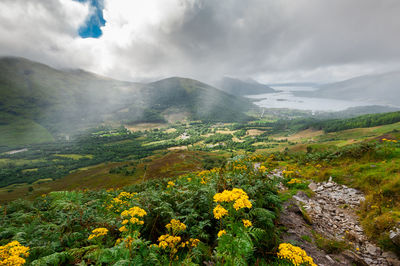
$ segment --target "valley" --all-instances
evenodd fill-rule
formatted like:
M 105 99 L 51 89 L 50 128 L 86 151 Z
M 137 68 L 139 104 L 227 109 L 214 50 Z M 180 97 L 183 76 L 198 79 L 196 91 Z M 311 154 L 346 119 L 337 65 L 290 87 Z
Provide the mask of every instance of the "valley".
M 365 234 L 364 238 L 355 243 L 351 232 L 336 236 L 320 227 L 320 223 L 309 219 L 315 215 L 315 210 L 310 205 L 304 206 L 299 217 L 289 219 L 304 219 L 304 224 L 287 225 L 305 227 L 307 232 L 294 238 L 284 227 L 274 227 L 274 234 L 304 248 L 316 263 L 325 263 L 336 258 L 339 263 L 355 263 L 378 255 L 366 252 L 367 240 L 380 247 L 385 256 L 380 265 L 390 265 L 387 261 L 396 261 L 397 244 L 389 236 L 400 220 L 398 180 L 400 157 L 400 147 L 397 141 L 400 137 L 400 122 L 377 126 L 328 132 L 318 129 L 318 122 L 310 123 L 307 117 L 291 120 L 257 120 L 239 123 L 207 123 L 196 121 L 185 123 L 166 124 L 144 123 L 116 128 L 103 126 L 91 129 L 67 141 L 26 145 L 4 150 L 0 156 L 2 186 L 0 190 L 0 200 L 6 213 L 12 213 L 14 204 L 28 204 L 31 200 L 35 204 L 44 204 L 43 200 L 55 203 L 56 198 L 69 199 L 70 204 L 77 204 L 75 197 L 90 199 L 116 196 L 123 191 L 135 191 L 148 201 L 144 193 L 152 186 L 158 187 L 165 183 L 186 187 L 192 185 L 186 180 L 198 180 L 197 186 L 207 186 L 206 193 L 213 185 L 253 187 L 256 180 L 269 185 L 276 195 L 275 204 L 285 204 L 298 200 L 295 204 L 301 208 L 308 197 L 315 198 L 314 193 L 309 184 L 329 181 L 359 189 L 366 198 L 351 208 L 357 215 Z M 58 258 L 54 261 L 71 261 L 71 246 L 49 257 L 39 252 L 37 262 Z M 79 260 L 89 261 L 94 260 L 89 249 L 80 255 Z M 166 193 L 182 193 L 167 187 L 165 192 L 156 192 L 158 197 Z M 27 230 L 14 226 L 2 228 L 8 230 Z M 277 169 L 281 173 L 279 178 L 272 177 Z M 11 224 L 11 220 L 4 220 L 2 225 Z M 352 119 L 362 123 L 364 117 Z M 174 212 L 181 213 L 180 207 L 176 206 Z M 272 263 L 273 257 L 263 257 Z M 345 124 L 347 120 L 334 120 Z M 388 114 L 376 115 L 384 118 Z M 180 214 L 184 221 L 190 221 Z M 275 219 L 280 212 L 277 208 Z M 150 224 L 156 221 L 145 220 Z
M 26 260 L 29 265 L 130 265 L 134 261 L 146 265 L 196 265 L 207 261 L 232 265 L 292 265 L 292 254 L 301 254 L 297 259 L 305 265 L 398 265 L 400 221 L 400 113 L 396 107 L 371 105 L 354 107 L 334 112 L 316 109 L 260 108 L 249 99 L 241 96 L 246 91 L 262 93 L 269 97 L 280 93 L 263 84 L 226 78 L 224 82 L 233 86 L 220 89 L 195 80 L 174 77 L 148 83 L 136 83 L 111 80 L 84 71 L 58 70 L 26 60 L 5 58 L 0 63 L 3 68 L 13 68 L 18 75 L 0 76 L 2 87 L 0 111 L 0 210 L 3 218 L 0 222 L 0 246 L 16 240 L 32 250 Z M 112 87 L 112 98 L 105 96 Z M 92 81 L 93 87 L 84 85 Z M 107 232 L 99 236 L 95 232 Z

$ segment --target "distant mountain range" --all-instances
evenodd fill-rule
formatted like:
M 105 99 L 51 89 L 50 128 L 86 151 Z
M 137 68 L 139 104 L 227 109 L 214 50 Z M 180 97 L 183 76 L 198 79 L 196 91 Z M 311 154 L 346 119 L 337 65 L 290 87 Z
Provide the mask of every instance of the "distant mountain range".
M 256 107 L 249 100 L 226 93 L 211 86 L 195 80 L 176 77 L 170 78 L 147 84 L 120 81 L 101 76 L 82 70 L 60 70 L 52 68 L 46 65 L 21 58 L 5 57 L 0 59 L 0 133 L 3 137 L 16 127 L 12 125 L 33 124 L 42 131 L 45 129 L 52 134 L 69 134 L 90 126 L 109 121 L 126 123 L 143 122 L 159 122 L 168 120 L 178 114 L 179 119 L 184 119 L 214 121 L 240 121 L 249 119 L 246 112 Z
M 368 102 L 374 104 L 400 106 L 400 71 L 392 72 L 381 74 L 362 76 L 339 82 L 322 85 L 317 91 L 309 92 L 296 92 L 297 95 L 312 97 L 328 98 L 348 100 Z
M 217 84 L 217 88 L 221 89 L 223 91 L 233 95 L 248 95 L 261 94 L 277 92 L 275 90 L 266 85 L 258 83 L 257 81 L 251 80 L 246 80 L 246 81 L 238 79 L 227 77 L 222 78 Z

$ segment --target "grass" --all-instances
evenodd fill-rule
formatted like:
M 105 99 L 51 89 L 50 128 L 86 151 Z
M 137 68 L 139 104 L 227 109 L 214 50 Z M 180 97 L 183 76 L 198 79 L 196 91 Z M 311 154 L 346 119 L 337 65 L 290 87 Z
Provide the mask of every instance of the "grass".
M 33 144 L 49 142 L 55 141 L 53 137 L 49 132 L 49 131 L 39 124 L 31 120 L 20 118 L 14 117 L 11 121 L 5 124 L 0 123 L 0 146 L 5 146 L 12 147 L 24 145 L 29 144 Z M 1 112 L 0 115 L 4 115 Z
M 52 181 L 51 179 L 41 179 L 31 184 L 24 183 L 0 188 L 0 202 L 4 202 L 22 198 L 32 199 L 43 194 L 46 194 L 52 191 L 69 190 L 78 190 L 84 188 L 93 190 L 113 188 L 118 188 L 144 181 L 159 178 L 166 178 L 201 170 L 207 167 L 207 162 L 225 158 L 227 155 L 224 153 L 221 154 L 215 153 L 187 151 L 172 151 L 157 154 L 141 160 L 136 166 L 136 170 L 133 175 L 126 175 L 122 173 L 116 174 L 117 173 L 110 174 L 110 169 L 118 167 L 123 167 L 127 164 L 132 170 L 131 161 L 110 163 L 104 163 L 88 167 L 81 168 L 60 179 Z M 29 187 L 33 187 L 33 191 L 29 192 Z M 9 159 L 0 159 L 10 161 Z
M 313 234 L 317 247 L 323 250 L 329 254 L 337 254 L 345 250 L 350 248 L 350 245 L 345 242 L 346 241 L 341 241 L 334 239 L 328 239 L 319 234 L 315 232 L 313 232 Z
M 45 161 L 41 159 L 28 160 L 26 159 L 15 159 L 1 158 L 0 161 L 0 167 L 5 166 L 8 164 L 12 164 L 16 166 L 21 166 L 36 163 Z
M 93 155 L 87 154 L 88 155 L 72 154 L 57 154 L 54 156 L 65 158 L 69 158 L 74 160 L 78 160 L 83 158 L 87 158 L 92 159 L 93 157 Z

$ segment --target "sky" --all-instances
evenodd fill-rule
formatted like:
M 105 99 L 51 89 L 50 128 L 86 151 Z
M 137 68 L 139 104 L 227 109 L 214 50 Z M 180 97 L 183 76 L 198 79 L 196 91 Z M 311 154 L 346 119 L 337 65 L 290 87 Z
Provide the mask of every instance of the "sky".
M 222 1 L 208 0 L 0 0 L 0 56 L 19 56 L 60 68 L 80 68 L 113 78 L 134 81 L 154 80 L 171 76 L 184 76 L 210 82 L 224 76 L 255 79 L 267 83 L 302 81 L 331 82 L 371 73 L 400 70 L 400 0 L 338 0 L 332 1 L 310 0 L 226 0 Z

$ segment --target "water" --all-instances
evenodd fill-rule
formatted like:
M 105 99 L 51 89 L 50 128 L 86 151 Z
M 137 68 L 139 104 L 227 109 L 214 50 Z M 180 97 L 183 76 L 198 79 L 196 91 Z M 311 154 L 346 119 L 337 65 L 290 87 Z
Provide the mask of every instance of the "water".
M 294 96 L 292 92 L 297 91 L 312 91 L 317 89 L 310 87 L 272 87 L 276 90 L 278 90 L 281 92 L 253 95 L 247 95 L 246 97 L 253 99 L 258 99 L 254 103 L 260 107 L 271 108 L 285 108 L 302 110 L 319 111 L 339 111 L 344 110 L 351 107 L 362 106 L 366 106 L 371 105 L 371 103 L 355 101 L 350 101 L 322 98 L 315 98 Z

